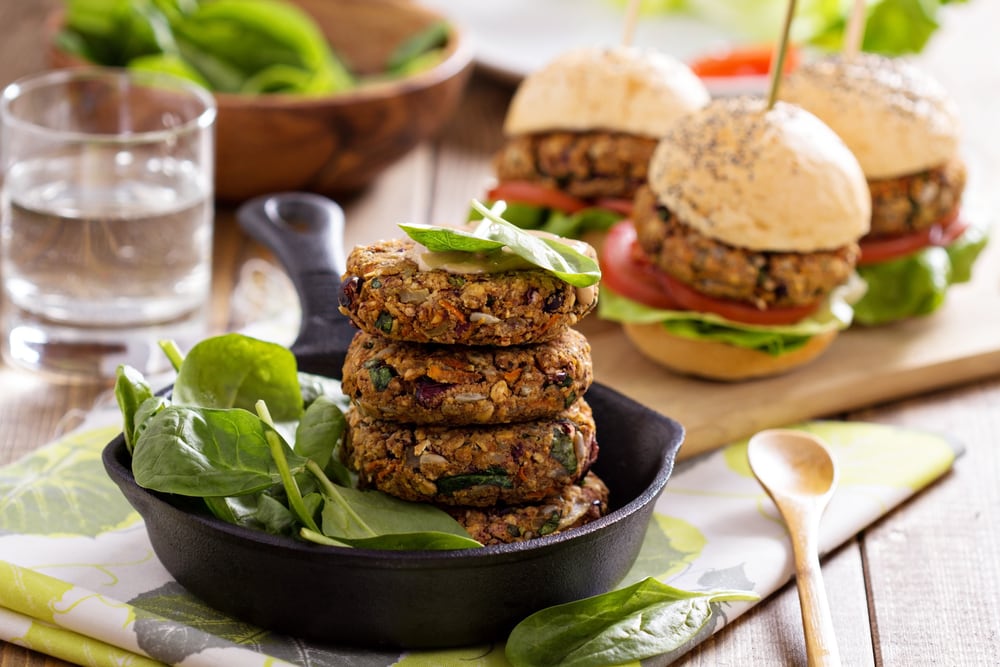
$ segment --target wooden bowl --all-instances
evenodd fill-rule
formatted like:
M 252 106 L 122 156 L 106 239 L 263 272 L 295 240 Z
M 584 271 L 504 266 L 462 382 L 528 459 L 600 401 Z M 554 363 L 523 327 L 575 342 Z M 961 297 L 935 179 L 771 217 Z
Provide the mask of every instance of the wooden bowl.
M 320 97 L 285 95 L 246 95 L 217 93 L 216 164 L 216 199 L 237 202 L 261 194 L 293 190 L 339 195 L 359 190 L 422 141 L 434 136 L 455 111 L 472 70 L 472 49 L 468 37 L 452 25 L 442 61 L 434 67 L 402 79 L 365 84 L 352 91 Z M 444 17 L 410 0 L 292 0 L 314 18 L 332 46 L 351 71 L 362 75 L 376 73 L 391 52 L 405 39 Z M 52 46 L 49 51 L 50 64 L 55 67 L 81 65 L 80 60 Z M 51 20 L 49 45 L 62 22 L 61 12 Z

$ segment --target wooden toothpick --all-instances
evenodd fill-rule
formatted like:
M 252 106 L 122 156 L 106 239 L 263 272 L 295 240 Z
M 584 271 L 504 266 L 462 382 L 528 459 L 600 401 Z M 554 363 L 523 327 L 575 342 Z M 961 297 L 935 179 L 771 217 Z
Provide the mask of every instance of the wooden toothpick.
M 847 26 L 845 34 L 842 52 L 845 57 L 850 58 L 854 56 L 861 50 L 866 20 L 866 12 L 867 4 L 866 0 L 855 0 Z
M 637 21 L 640 5 L 642 0 L 629 0 L 626 10 L 625 20 L 621 44 L 625 47 L 631 46 Z
M 791 25 L 795 12 L 796 0 L 789 0 L 783 28 L 771 62 L 770 81 L 770 89 L 768 98 L 767 109 L 771 109 L 777 100 L 778 92 L 783 72 L 789 42 Z

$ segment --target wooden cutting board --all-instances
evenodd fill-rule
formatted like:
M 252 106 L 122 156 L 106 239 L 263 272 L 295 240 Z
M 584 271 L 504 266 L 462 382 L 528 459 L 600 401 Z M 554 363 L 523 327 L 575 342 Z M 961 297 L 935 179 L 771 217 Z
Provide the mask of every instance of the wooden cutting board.
M 780 377 L 734 383 L 720 383 L 679 376 L 651 363 L 631 346 L 618 325 L 589 317 L 578 326 L 589 337 L 593 350 L 595 379 L 682 423 L 687 437 L 678 457 L 682 459 L 748 436 L 761 429 L 786 425 L 805 419 L 823 417 L 1000 373 L 1000 243 L 994 230 L 993 237 L 976 264 L 972 282 L 950 288 L 945 306 L 930 316 L 877 328 L 853 328 L 841 334 L 822 356 L 808 365 Z

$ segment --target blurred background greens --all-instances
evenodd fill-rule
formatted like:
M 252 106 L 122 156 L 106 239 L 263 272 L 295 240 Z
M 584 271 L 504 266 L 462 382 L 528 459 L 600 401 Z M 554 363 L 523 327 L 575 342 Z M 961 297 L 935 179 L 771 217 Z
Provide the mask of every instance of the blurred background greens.
M 373 79 L 400 77 L 437 64 L 447 39 L 447 26 L 439 23 L 412 37 L 389 56 L 381 72 L 362 75 L 352 71 L 332 49 L 311 17 L 295 5 L 279 0 L 66 0 L 64 25 L 57 37 L 58 48 L 82 60 L 99 65 L 169 72 L 190 79 L 213 91 L 244 94 L 277 93 L 319 95 L 346 91 Z
M 868 0 L 863 50 L 890 55 L 902 55 L 921 51 L 931 36 L 940 26 L 940 8 L 948 4 L 963 3 L 968 0 Z M 641 0 L 640 13 L 649 14 L 677 13 L 695 17 L 721 25 L 750 41 L 770 42 L 777 38 L 789 0 Z M 840 50 L 854 0 L 798 0 L 792 30 L 792 41 L 825 50 Z M 629 0 L 608 0 L 620 5 L 627 5 Z

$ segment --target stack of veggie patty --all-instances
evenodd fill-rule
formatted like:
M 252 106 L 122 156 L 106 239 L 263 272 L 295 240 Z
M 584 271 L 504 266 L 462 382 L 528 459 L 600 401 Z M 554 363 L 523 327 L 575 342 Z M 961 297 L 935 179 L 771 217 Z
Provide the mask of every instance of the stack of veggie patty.
M 417 246 L 410 240 L 391 240 L 356 248 L 349 256 L 341 294 L 341 310 L 361 329 L 349 348 L 343 372 L 343 389 L 353 403 L 347 415 L 349 431 L 344 453 L 346 464 L 359 474 L 360 484 L 407 500 L 432 503 L 448 511 L 483 545 L 522 541 L 581 525 L 607 513 L 608 489 L 589 469 L 597 457 L 596 430 L 590 408 L 582 397 L 593 380 L 589 345 L 583 335 L 570 327 L 596 306 L 596 291 L 578 289 L 537 268 L 495 273 L 455 272 L 441 268 L 421 270 L 414 258 Z

